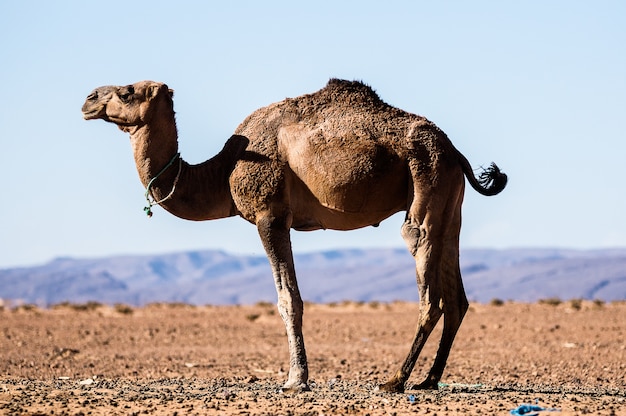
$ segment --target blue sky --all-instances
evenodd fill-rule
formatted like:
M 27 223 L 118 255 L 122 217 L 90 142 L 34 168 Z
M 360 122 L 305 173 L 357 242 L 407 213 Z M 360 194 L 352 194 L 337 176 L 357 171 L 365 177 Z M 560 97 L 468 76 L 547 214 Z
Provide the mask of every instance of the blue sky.
M 174 89 L 181 150 L 184 159 L 195 164 L 215 154 L 241 121 L 257 107 L 322 88 L 330 77 L 364 80 L 389 104 L 426 116 L 440 126 L 476 168 L 495 160 L 509 176 L 509 187 L 500 195 L 486 199 L 467 187 L 461 247 L 544 247 L 593 248 L 626 246 L 626 161 L 626 1 L 429 2 L 415 1 L 362 1 L 270 2 L 114 1 L 100 2 L 70 1 L 5 1 L 0 4 L 0 78 L 3 84 L 0 105 L 0 171 L 4 179 L 0 193 L 0 267 L 37 264 L 59 256 L 86 257 L 133 253 L 156 253 L 195 249 L 221 249 L 236 253 L 263 253 L 255 227 L 238 218 L 196 223 L 179 220 L 157 207 L 153 219 L 145 218 L 143 190 L 134 168 L 128 137 L 114 126 L 100 121 L 85 122 L 79 112 L 86 95 L 96 86 L 111 84 L 122 85 L 145 79 L 165 82 Z M 375 228 L 346 232 L 291 233 L 295 252 L 347 247 L 402 247 L 399 214 Z

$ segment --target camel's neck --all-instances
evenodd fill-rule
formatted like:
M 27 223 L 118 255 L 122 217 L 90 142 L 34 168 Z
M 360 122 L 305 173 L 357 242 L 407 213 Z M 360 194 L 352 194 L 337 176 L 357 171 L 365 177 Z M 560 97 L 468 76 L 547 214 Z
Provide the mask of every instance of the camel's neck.
M 150 185 L 149 193 L 155 201 L 164 201 L 158 204 L 177 217 L 192 220 L 205 220 L 229 217 L 236 214 L 230 191 L 228 179 L 236 161 L 230 159 L 236 155 L 225 155 L 223 151 L 211 159 L 198 165 L 191 165 L 174 157 L 178 151 L 176 124 L 171 122 L 159 122 L 129 129 L 136 167 L 141 181 L 146 188 Z

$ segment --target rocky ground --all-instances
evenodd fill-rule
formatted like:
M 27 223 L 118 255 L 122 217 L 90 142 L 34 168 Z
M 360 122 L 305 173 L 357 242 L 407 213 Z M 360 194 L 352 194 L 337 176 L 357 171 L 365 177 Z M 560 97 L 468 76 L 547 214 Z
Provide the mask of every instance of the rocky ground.
M 97 305 L 61 305 L 45 310 L 29 307 L 5 307 L 0 310 L 0 414 L 83 415 L 193 414 L 290 415 L 352 414 L 384 415 L 389 414 L 507 414 L 525 404 L 559 410 L 561 415 L 583 414 L 626 415 L 626 302 L 610 303 L 554 300 L 537 304 L 499 303 L 472 305 L 457 337 L 439 391 L 408 390 L 402 394 L 381 393 L 374 388 L 396 371 L 408 350 L 416 322 L 416 303 L 307 305 L 305 309 L 305 331 L 312 391 L 298 394 L 285 394 L 279 390 L 286 377 L 288 358 L 284 329 L 273 305 L 227 306 L 150 305 L 143 308 Z M 433 333 L 420 358 L 410 382 L 419 382 L 430 366 L 440 332 Z M 546 409 L 538 414 L 553 414 Z

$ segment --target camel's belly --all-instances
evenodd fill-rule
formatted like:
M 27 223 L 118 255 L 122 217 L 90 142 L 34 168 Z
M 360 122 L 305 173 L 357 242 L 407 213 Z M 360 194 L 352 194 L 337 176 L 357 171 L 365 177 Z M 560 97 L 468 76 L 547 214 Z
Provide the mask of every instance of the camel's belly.
M 279 135 L 279 145 L 280 153 L 286 156 L 288 165 L 297 178 L 295 186 L 301 185 L 307 188 L 319 204 L 332 212 L 358 214 L 367 217 L 377 217 L 391 211 L 397 212 L 398 204 L 405 205 L 407 200 L 408 181 L 408 169 L 404 161 L 389 148 L 372 139 L 357 137 L 326 138 L 320 130 L 307 131 L 299 126 L 293 126 L 287 129 L 283 129 Z
M 356 229 L 371 226 L 377 226 L 384 220 L 394 214 L 404 209 L 403 207 L 399 207 L 386 211 L 354 213 L 345 212 L 327 208 L 320 205 L 317 209 L 311 209 L 311 205 L 308 210 L 300 210 L 296 209 L 292 210 L 293 216 L 292 228 L 299 231 L 310 231 L 322 229 L 343 230 L 343 231 Z
M 293 228 L 297 230 L 313 230 L 322 229 L 349 230 L 376 225 L 397 212 L 406 210 L 408 202 L 407 191 L 409 187 L 407 178 L 403 173 L 401 166 L 375 181 L 365 179 L 357 180 L 339 187 L 328 172 L 322 175 L 323 181 L 311 181 L 307 183 L 293 172 L 293 176 L 290 181 L 289 203 L 293 216 Z M 331 187 L 319 185 L 322 183 L 335 185 Z

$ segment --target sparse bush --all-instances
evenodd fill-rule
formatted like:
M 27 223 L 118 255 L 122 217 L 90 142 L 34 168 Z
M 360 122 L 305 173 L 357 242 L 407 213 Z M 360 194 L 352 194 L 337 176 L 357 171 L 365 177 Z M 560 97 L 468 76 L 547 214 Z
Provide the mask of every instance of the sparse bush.
M 72 308 L 76 310 L 91 311 L 92 311 L 96 310 L 102 306 L 102 304 L 98 302 L 94 301 L 89 301 L 89 302 L 82 304 L 80 304 L 72 305 Z
M 248 314 L 245 318 L 252 322 L 253 322 L 259 318 L 260 316 L 260 314 Z
M 130 306 L 123 304 L 118 303 L 114 305 L 114 308 L 117 313 L 129 315 L 133 313 L 133 309 Z
M 579 310 L 582 308 L 582 304 L 583 300 L 581 299 L 573 299 L 571 300 L 570 301 L 570 306 L 575 310 Z
M 63 308 L 71 309 L 75 311 L 92 311 L 96 310 L 103 305 L 99 302 L 93 301 L 89 301 L 85 303 L 70 303 L 69 301 L 65 301 L 60 303 L 52 305 L 52 309 L 65 309 Z
M 31 304 L 25 304 L 17 306 L 14 310 L 16 311 L 33 312 L 36 312 L 38 309 L 37 305 Z
M 360 300 L 356 301 L 346 299 L 338 303 L 333 301 L 330 305 L 334 306 L 349 307 L 360 307 L 364 305 L 365 305 L 365 301 Z
M 599 299 L 594 299 L 593 302 L 594 306 L 598 307 L 602 307 L 606 304 L 605 303 L 603 300 Z
M 543 304 L 553 306 L 557 306 L 561 304 L 562 302 L 562 300 L 560 298 L 556 297 L 551 297 L 553 298 L 541 299 L 539 300 L 539 304 Z
M 196 305 L 191 304 L 183 302 L 170 302 L 166 304 L 169 308 L 175 309 L 176 308 L 182 308 L 180 309 L 187 308 L 192 308 L 192 309 L 196 307 Z
M 490 305 L 495 306 L 500 306 L 504 305 L 504 301 L 498 298 L 494 298 L 490 301 Z

